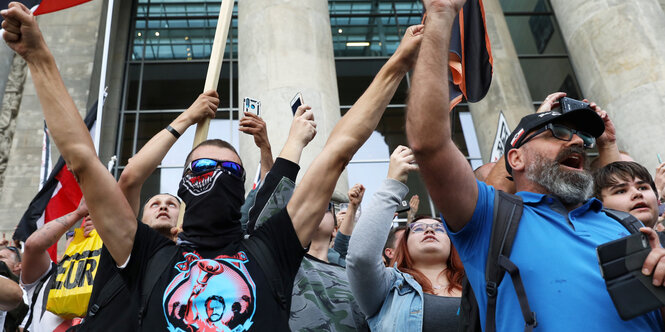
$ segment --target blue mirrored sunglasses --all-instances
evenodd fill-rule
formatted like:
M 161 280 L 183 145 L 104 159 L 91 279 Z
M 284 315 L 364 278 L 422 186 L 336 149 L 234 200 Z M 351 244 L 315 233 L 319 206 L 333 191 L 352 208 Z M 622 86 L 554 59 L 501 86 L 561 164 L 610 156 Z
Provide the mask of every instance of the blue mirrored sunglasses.
M 185 170 L 185 174 L 191 172 L 197 174 L 208 172 L 213 170 L 219 167 L 220 168 L 234 176 L 244 181 L 245 177 L 245 172 L 242 166 L 236 162 L 230 161 L 225 161 L 206 158 L 202 158 L 194 160 L 189 164 Z

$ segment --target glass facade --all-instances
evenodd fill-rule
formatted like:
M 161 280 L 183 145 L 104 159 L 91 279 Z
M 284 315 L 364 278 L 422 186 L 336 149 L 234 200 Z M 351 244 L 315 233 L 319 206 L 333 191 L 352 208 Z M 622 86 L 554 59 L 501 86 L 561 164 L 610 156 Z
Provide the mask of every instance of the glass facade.
M 130 157 L 154 135 L 167 125 L 194 101 L 203 87 L 220 5 L 220 1 L 135 0 L 127 59 L 117 149 L 119 160 L 117 171 L 118 177 Z M 330 0 L 329 8 L 341 111 L 343 115 L 365 90 L 386 60 L 394 53 L 407 27 L 421 22 L 423 9 L 421 1 Z M 367 189 L 365 196 L 369 198 L 386 176 L 391 151 L 399 145 L 406 145 L 404 114 L 410 79 L 409 74 L 399 87 L 377 129 L 368 141 L 354 157 L 347 169 L 349 184 L 362 183 Z M 233 16 L 218 88 L 222 99 L 217 117 L 211 124 L 210 137 L 226 139 L 237 146 L 238 138 L 237 124 L 238 116 L 237 7 Z M 142 201 L 159 192 L 176 193 L 184 157 L 192 147 L 194 129 L 190 128 L 176 144 L 143 187 Z M 479 165 L 480 159 L 475 134 L 468 110 L 464 104 L 460 104 L 453 115 L 453 130 L 456 143 L 474 166 Z M 418 173 L 409 178 L 410 195 L 419 194 L 421 203 L 418 213 L 432 215 L 436 213 Z
M 569 60 L 568 53 L 555 16 L 548 0 L 500 0 L 507 24 L 521 64 L 534 104 L 539 105 L 546 96 L 553 92 L 560 91 L 566 92 L 569 97 L 580 100 L 582 96 L 576 78 Z

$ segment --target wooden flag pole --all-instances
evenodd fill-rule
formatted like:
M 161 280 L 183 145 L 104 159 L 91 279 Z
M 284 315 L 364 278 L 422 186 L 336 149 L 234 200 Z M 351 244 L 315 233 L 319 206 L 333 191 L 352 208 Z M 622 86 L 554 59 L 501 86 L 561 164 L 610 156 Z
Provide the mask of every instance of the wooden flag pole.
M 216 90 L 218 84 L 225 48 L 235 0 L 223 0 L 221 5 L 214 39 L 204 88 L 204 92 L 208 90 Z M 207 139 L 210 122 L 209 118 L 197 124 L 193 147 Z

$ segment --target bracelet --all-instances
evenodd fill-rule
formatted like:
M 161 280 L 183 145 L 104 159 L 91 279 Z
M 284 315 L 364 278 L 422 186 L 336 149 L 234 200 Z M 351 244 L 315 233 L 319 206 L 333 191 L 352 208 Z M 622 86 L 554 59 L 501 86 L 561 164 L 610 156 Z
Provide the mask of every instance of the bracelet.
M 179 132 L 169 125 L 168 125 L 165 129 L 171 133 L 176 139 L 180 138 L 181 134 Z

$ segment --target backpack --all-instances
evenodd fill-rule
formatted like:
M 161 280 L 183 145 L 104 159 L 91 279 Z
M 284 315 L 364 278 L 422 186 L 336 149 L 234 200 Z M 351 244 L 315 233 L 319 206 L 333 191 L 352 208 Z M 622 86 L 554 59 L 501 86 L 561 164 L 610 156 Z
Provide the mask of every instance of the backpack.
M 485 332 L 496 332 L 495 318 L 498 287 L 506 271 L 510 277 L 516 292 L 525 325 L 525 332 L 531 332 L 537 325 L 537 317 L 535 312 L 531 311 L 522 280 L 517 266 L 509 259 L 512 247 L 523 211 L 523 203 L 521 197 L 496 190 L 494 200 L 493 223 L 485 271 L 486 293 L 488 298 L 486 316 Z M 478 305 L 468 280 L 464 280 L 460 308 L 460 314 L 459 331 L 482 332 Z M 620 223 L 632 234 L 639 232 L 639 228 L 643 226 L 641 222 L 629 213 L 603 208 L 603 212 Z

